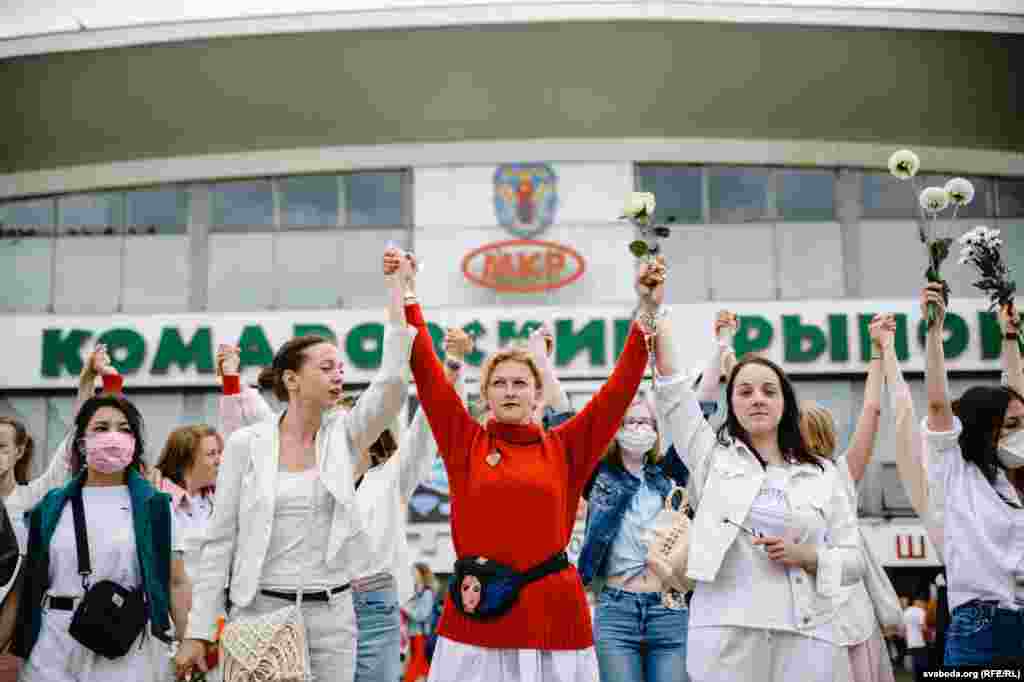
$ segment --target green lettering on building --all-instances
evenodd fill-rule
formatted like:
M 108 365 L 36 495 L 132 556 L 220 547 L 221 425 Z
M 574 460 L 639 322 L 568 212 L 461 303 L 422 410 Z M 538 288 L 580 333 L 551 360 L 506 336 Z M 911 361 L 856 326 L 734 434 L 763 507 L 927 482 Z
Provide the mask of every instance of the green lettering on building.
M 563 366 L 570 364 L 580 352 L 587 351 L 589 355 L 590 366 L 601 367 L 606 364 L 605 340 L 605 320 L 601 319 L 592 320 L 586 324 L 577 332 L 573 331 L 573 320 L 569 319 L 556 320 L 556 365 Z
M 269 367 L 273 364 L 274 353 L 261 326 L 257 325 L 248 325 L 242 331 L 238 339 L 240 368 L 251 367 Z
M 767 319 L 761 316 L 753 315 L 746 315 L 738 317 L 739 323 L 734 342 L 734 348 L 737 358 L 741 359 L 746 353 L 766 350 L 771 345 L 774 332 L 773 327 Z
M 155 375 L 166 375 L 171 365 L 177 365 L 183 372 L 193 365 L 200 374 L 210 374 L 214 372 L 213 364 L 212 337 L 210 327 L 200 327 L 193 335 L 189 343 L 185 344 L 177 327 L 165 327 L 162 331 L 156 355 L 150 372 Z
M 69 330 L 65 336 L 60 328 L 52 328 L 43 330 L 42 347 L 42 365 L 41 372 L 44 377 L 61 377 L 62 367 L 67 369 L 68 374 L 75 376 L 81 372 L 84 363 L 80 353 L 81 346 L 92 336 L 92 330 L 76 329 Z
M 829 330 L 829 342 L 830 360 L 833 362 L 847 362 L 849 359 L 849 345 L 848 341 L 849 333 L 847 316 L 844 314 L 829 314 L 827 318 Z
M 483 324 L 478 320 L 474 320 L 463 326 L 463 330 L 475 340 L 474 350 L 468 354 L 465 359 L 468 364 L 477 367 L 481 366 L 485 357 L 485 353 L 481 350 L 479 340 L 487 336 L 487 331 Z
M 945 337 L 943 343 L 945 359 L 955 359 L 962 355 L 967 348 L 969 340 L 969 333 L 967 323 L 959 314 L 947 312 L 944 323 Z M 918 340 L 921 347 L 925 346 L 927 330 L 927 320 L 923 317 L 918 326 Z
M 978 315 L 978 319 L 980 334 L 980 356 L 982 360 L 991 360 L 1000 358 L 1002 350 L 1002 332 L 996 314 L 988 311 L 979 311 Z
M 384 325 L 376 322 L 368 322 L 353 327 L 348 334 L 345 341 L 345 350 L 350 360 L 355 367 L 361 369 L 377 369 L 381 363 L 384 332 Z
M 440 358 L 444 359 L 446 356 L 444 349 L 444 343 L 445 330 L 438 325 L 432 322 L 427 322 L 427 328 L 431 338 L 435 352 L 437 353 Z
M 897 358 L 902 362 L 909 358 L 909 349 L 907 327 L 907 316 L 903 314 L 895 314 L 896 328 L 894 335 L 894 346 Z M 870 324 L 875 314 L 862 314 L 858 316 L 858 325 L 860 341 L 860 357 L 863 363 L 871 362 L 872 348 L 870 334 Z
M 624 348 L 631 330 L 632 323 L 632 319 L 620 319 L 614 319 L 613 325 L 614 331 L 614 350 L 613 352 L 614 360 L 616 363 Z
M 516 321 L 500 320 L 498 324 L 499 347 L 505 347 L 512 339 L 527 339 L 530 333 L 535 329 L 541 326 L 541 323 L 534 320 L 529 320 L 522 322 L 518 330 L 516 328 Z
M 145 360 L 146 352 L 146 342 L 144 337 L 133 329 L 117 328 L 106 331 L 97 339 L 97 343 L 106 345 L 111 359 L 111 364 L 123 375 L 135 374 L 142 366 Z
M 337 337 L 332 328 L 322 324 L 295 324 L 293 328 L 294 336 L 299 337 L 310 335 L 319 335 L 331 341 L 332 343 L 337 344 Z
M 800 315 L 782 315 L 785 362 L 804 363 L 812 362 L 820 357 L 826 349 L 826 340 L 824 331 L 815 325 L 806 324 L 802 323 Z

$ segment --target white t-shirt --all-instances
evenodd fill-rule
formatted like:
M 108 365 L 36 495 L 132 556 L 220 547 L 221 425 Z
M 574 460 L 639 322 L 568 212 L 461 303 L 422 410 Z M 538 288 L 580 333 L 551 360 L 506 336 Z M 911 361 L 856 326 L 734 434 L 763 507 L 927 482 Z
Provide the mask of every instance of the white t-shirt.
M 752 545 L 753 538 L 747 533 L 740 531 L 736 540 L 727 551 L 715 580 L 697 582 L 691 606 L 689 627 L 716 626 L 738 626 L 795 632 L 830 642 L 834 639 L 832 622 L 826 622 L 810 630 L 797 629 L 795 604 L 787 567 L 769 559 L 762 545 Z M 826 528 L 823 519 L 816 520 L 796 515 L 791 512 L 787 494 L 791 475 L 790 466 L 767 466 L 765 478 L 745 520 L 744 527 L 767 536 L 788 537 L 797 542 L 823 543 Z
M 82 491 L 92 573 L 89 583 L 93 585 L 102 580 L 112 580 L 125 587 L 141 587 L 141 573 L 137 554 L 130 495 L 127 485 L 116 486 L 84 486 Z M 49 577 L 50 581 L 49 594 L 60 596 L 81 596 L 84 592 L 81 578 L 78 573 L 77 549 L 74 526 L 72 504 L 70 499 L 63 509 L 50 545 Z M 172 514 L 171 531 L 171 551 L 182 551 L 175 522 Z
M 174 510 L 174 517 L 183 547 L 186 572 L 190 579 L 194 580 L 197 575 L 202 545 L 208 523 L 213 511 L 212 496 L 198 495 L 194 497 L 186 495 Z
M 909 649 L 925 647 L 924 630 L 926 614 L 922 608 L 914 606 L 910 606 L 904 611 L 903 620 L 906 630 L 906 642 Z

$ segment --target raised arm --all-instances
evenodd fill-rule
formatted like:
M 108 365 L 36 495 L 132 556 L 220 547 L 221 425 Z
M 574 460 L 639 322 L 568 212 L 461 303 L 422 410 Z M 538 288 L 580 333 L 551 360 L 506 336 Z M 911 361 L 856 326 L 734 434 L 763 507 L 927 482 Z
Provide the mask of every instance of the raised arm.
M 581 412 L 550 432 L 564 443 L 570 466 L 570 497 L 574 504 L 608 444 L 614 436 L 642 380 L 648 357 L 645 328 L 647 335 L 656 334 L 658 329 L 650 321 L 656 320 L 664 295 L 665 267 L 662 260 L 655 263 L 643 262 L 637 272 L 635 283 L 639 304 L 630 335 L 609 379 Z
M 402 443 L 396 456 L 399 468 L 400 492 L 403 499 L 408 499 L 419 485 L 429 474 L 435 457 L 438 453 L 438 448 L 424 410 L 420 409 L 416 414 L 409 428 L 404 435 Z M 455 386 L 460 398 L 465 401 L 466 388 L 463 378 L 464 357 L 472 348 L 472 339 L 460 329 L 449 329 L 446 334 L 445 341 L 446 361 L 445 372 L 448 382 Z
M 881 392 L 883 380 L 882 353 L 879 336 L 884 325 L 894 326 L 895 322 L 892 316 L 875 315 L 870 326 L 872 349 L 869 369 L 866 381 L 862 410 L 852 438 L 850 447 L 846 454 L 846 462 L 850 477 L 855 485 L 861 481 L 872 456 L 879 428 L 881 412 Z
M 529 333 L 528 348 L 540 370 L 544 388 L 543 395 L 544 404 L 558 413 L 564 413 L 570 409 L 570 404 L 568 398 L 557 376 L 552 358 L 554 349 L 554 336 L 549 326 L 546 323 Z
M 1020 332 L 1020 324 L 1014 304 L 999 306 L 999 320 L 1002 332 L 1002 359 L 1003 367 L 1007 377 L 1007 385 L 1020 394 L 1024 394 L 1024 372 L 1022 374 L 1021 357 L 1018 339 Z
M 470 440 L 483 429 L 470 415 L 455 389 L 446 379 L 441 363 L 435 352 L 415 291 L 415 258 L 408 253 L 402 264 L 402 281 L 405 288 L 405 313 L 407 322 L 418 330 L 412 349 L 411 365 L 422 410 L 425 414 L 440 454 L 444 460 L 449 476 L 454 476 L 465 469 L 465 460 L 469 451 L 462 446 Z
M 222 394 L 219 402 L 221 433 L 226 441 L 238 429 L 273 418 L 274 413 L 259 391 L 249 386 L 242 386 L 239 372 L 240 366 L 239 349 L 235 346 L 220 345 L 218 349 L 216 365 L 218 377 L 222 380 Z
M 922 314 L 927 315 L 927 307 L 929 303 L 936 305 L 937 315 L 934 324 L 928 329 L 926 337 L 926 384 L 928 407 L 928 429 L 934 432 L 947 432 L 953 429 L 954 425 L 944 358 L 943 339 L 943 326 L 946 309 L 941 283 L 931 283 L 922 291 Z
M 713 403 L 719 401 L 723 355 L 730 349 L 736 326 L 736 316 L 728 310 L 718 311 L 713 328 L 713 345 L 706 365 L 701 375 L 697 390 L 697 396 L 700 403 Z

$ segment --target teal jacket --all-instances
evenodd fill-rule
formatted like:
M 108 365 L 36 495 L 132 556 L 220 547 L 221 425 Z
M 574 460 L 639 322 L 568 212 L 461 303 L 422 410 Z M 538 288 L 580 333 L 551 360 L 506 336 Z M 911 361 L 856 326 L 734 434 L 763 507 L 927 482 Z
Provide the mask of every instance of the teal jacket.
M 131 501 L 137 551 L 147 603 L 147 614 L 154 636 L 166 640 L 170 628 L 169 607 L 171 559 L 171 507 L 170 496 L 159 492 L 134 470 L 130 470 L 126 479 Z M 29 538 L 15 632 L 14 653 L 27 660 L 41 630 L 42 612 L 40 606 L 49 586 L 49 551 L 52 538 L 65 506 L 72 496 L 79 493 L 85 481 L 85 471 L 63 487 L 51 490 L 29 514 Z

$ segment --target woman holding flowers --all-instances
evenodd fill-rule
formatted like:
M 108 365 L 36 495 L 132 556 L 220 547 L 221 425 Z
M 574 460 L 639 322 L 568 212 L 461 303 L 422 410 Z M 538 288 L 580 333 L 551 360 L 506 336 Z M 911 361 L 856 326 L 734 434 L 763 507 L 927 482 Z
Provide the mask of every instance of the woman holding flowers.
M 881 408 L 881 392 L 883 377 L 883 344 L 890 346 L 896 319 L 890 316 L 875 316 L 870 327 L 872 350 L 862 409 L 848 450 L 839 457 L 835 458 L 836 440 L 836 425 L 830 412 L 814 403 L 801 405 L 801 431 L 809 450 L 820 457 L 834 462 L 851 508 L 855 510 L 857 505 L 857 487 L 870 461 L 879 427 Z M 842 588 L 839 610 L 833 627 L 837 643 L 848 650 L 852 679 L 858 682 L 893 682 L 893 671 L 871 597 L 863 581 L 859 581 L 854 585 Z M 872 559 L 865 555 L 865 562 Z
M 501 350 L 490 357 L 482 372 L 481 392 L 493 416 L 484 426 L 472 419 L 454 389 L 444 380 L 442 366 L 435 354 L 414 290 L 415 270 L 412 256 L 401 265 L 407 288 L 406 316 L 420 331 L 413 348 L 412 367 L 422 404 L 447 469 L 451 488 L 452 534 L 458 561 L 439 629 L 439 636 L 431 665 L 430 680 L 470 682 L 592 682 L 598 675 L 589 610 L 579 577 L 565 556 L 581 491 L 620 423 L 643 376 L 647 358 L 644 334 L 636 323 L 610 379 L 579 415 L 545 433 L 533 420 L 534 407 L 544 392 L 540 372 L 530 354 L 520 350 Z M 663 294 L 664 265 L 644 263 L 636 280 L 641 316 L 655 316 Z M 519 589 L 509 589 L 515 573 L 528 581 Z
M 810 452 L 800 432 L 798 404 L 793 386 L 782 370 L 767 359 L 746 357 L 733 368 L 726 390 L 726 419 L 717 434 L 705 419 L 687 378 L 678 374 L 669 320 L 663 320 L 657 339 L 657 367 L 661 375 L 656 392 L 659 414 L 690 473 L 690 498 L 697 510 L 690 534 L 688 577 L 697 582 L 691 602 L 686 669 L 694 682 L 782 680 L 833 681 L 847 679 L 849 668 L 845 650 L 835 645 L 836 598 L 844 586 L 856 584 L 864 569 L 854 511 L 834 464 Z
M 981 665 L 1020 664 L 1024 645 L 1024 494 L 1010 483 L 1009 473 L 1024 466 L 1024 395 L 1012 387 L 970 387 L 956 402 L 949 399 L 942 338 L 946 306 L 940 284 L 931 284 L 922 292 L 922 313 L 931 307 L 937 315 L 926 336 L 926 374 L 928 413 L 923 431 L 927 440 L 929 482 L 945 502 L 942 527 L 951 620 L 947 634 L 944 662 L 948 665 Z M 1004 306 L 1000 316 L 1010 372 L 1020 373 L 1019 321 L 1011 306 Z

